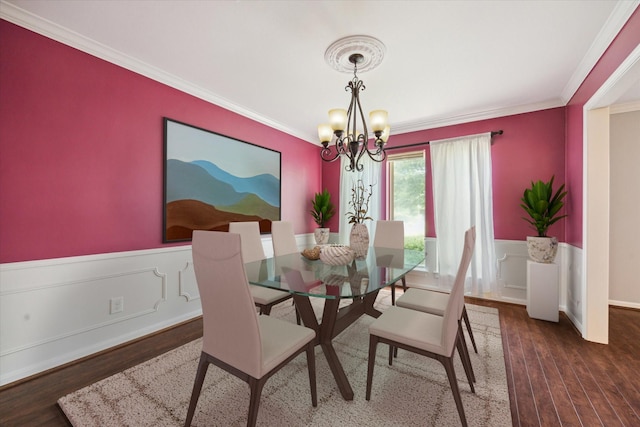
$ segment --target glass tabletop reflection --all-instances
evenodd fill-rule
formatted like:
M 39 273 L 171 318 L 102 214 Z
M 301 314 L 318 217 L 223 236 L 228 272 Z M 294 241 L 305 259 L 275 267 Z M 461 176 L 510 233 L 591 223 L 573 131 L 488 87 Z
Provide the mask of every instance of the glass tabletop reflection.
M 328 265 L 319 260 L 308 260 L 299 253 L 294 253 L 244 264 L 248 279 L 251 284 L 282 290 L 294 294 L 332 299 L 339 298 L 358 298 L 379 290 L 397 281 L 425 260 L 424 252 L 407 249 L 397 249 L 377 247 L 370 247 L 366 256 L 360 259 L 356 259 L 345 265 Z

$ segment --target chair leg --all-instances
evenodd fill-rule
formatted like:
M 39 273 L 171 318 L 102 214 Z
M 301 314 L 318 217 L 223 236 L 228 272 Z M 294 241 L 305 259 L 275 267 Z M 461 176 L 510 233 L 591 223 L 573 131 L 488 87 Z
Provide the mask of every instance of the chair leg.
M 375 358 L 377 346 L 379 339 L 376 335 L 370 335 L 369 351 L 368 362 L 367 376 L 366 391 L 366 400 L 368 401 L 370 400 L 372 384 L 373 372 L 374 372 Z
M 458 335 L 456 339 L 456 346 L 458 350 L 470 387 L 472 393 L 475 393 L 474 382 L 476 381 L 472 366 L 469 357 L 468 350 L 464 341 L 464 339 L 461 335 L 461 330 L 459 330 Z
M 396 355 L 397 358 L 397 347 L 395 347 L 391 345 L 389 345 L 389 349 L 388 362 L 389 366 L 392 366 L 392 362 L 394 357 L 394 352 Z
M 458 334 L 462 345 L 464 350 L 464 354 L 465 356 L 470 369 L 472 378 L 475 384 L 476 380 L 472 365 L 471 363 L 470 354 L 464 335 L 464 334 L 461 321 L 459 319 L 458 324 Z
M 261 309 L 261 314 L 268 315 L 270 315 L 271 310 L 272 306 L 270 305 L 266 305 L 268 306 L 262 306 Z
M 248 417 L 247 422 L 247 427 L 254 427 L 256 424 L 260 401 L 261 393 L 267 378 L 263 377 L 260 379 L 256 379 L 250 376 L 248 381 L 250 388 L 250 400 Z
M 316 378 L 315 355 L 315 346 L 312 340 L 307 345 L 306 353 L 309 377 L 310 386 L 312 401 L 312 406 L 317 408 L 317 395 Z
M 406 292 L 407 291 L 406 278 L 403 276 L 401 280 L 402 280 L 403 290 L 403 292 Z
M 478 351 L 474 337 L 471 327 L 467 312 L 466 310 L 466 306 L 463 306 L 463 313 L 462 311 L 464 321 L 465 321 L 468 333 L 470 337 L 475 353 L 478 353 Z
M 453 363 L 453 358 L 441 357 L 438 358 L 445 368 L 449 380 L 453 395 L 456 405 L 461 421 L 462 427 L 467 427 L 467 423 L 465 414 L 455 373 Z
M 392 306 L 395 306 L 395 283 L 391 284 L 391 292 Z
M 187 414 L 184 426 L 189 427 L 192 421 L 203 384 L 208 369 L 209 363 L 206 354 L 202 351 L 197 371 L 193 389 Z

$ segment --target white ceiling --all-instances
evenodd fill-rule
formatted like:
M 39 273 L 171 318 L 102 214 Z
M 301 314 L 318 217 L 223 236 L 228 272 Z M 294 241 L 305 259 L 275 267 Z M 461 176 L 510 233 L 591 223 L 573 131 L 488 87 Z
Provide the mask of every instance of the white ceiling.
M 150 77 L 311 142 L 316 142 L 316 125 L 325 121 L 328 108 L 347 107 L 350 95 L 343 88 L 353 75 L 336 71 L 324 62 L 324 51 L 335 39 L 358 34 L 373 36 L 386 44 L 386 54 L 379 68 L 359 75 L 367 87 L 360 97 L 365 111 L 382 108 L 388 110 L 392 134 L 565 105 L 637 5 L 639 0 L 625 1 L 572 0 L 566 1 L 165 1 L 0 0 L 0 17 Z

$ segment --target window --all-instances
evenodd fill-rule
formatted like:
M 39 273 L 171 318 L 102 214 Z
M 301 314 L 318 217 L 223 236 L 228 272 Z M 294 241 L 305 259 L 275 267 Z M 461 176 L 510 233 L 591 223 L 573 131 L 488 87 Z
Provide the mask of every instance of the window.
M 389 220 L 403 220 L 405 227 L 405 247 L 424 251 L 425 225 L 425 161 L 423 151 L 388 156 L 389 200 Z

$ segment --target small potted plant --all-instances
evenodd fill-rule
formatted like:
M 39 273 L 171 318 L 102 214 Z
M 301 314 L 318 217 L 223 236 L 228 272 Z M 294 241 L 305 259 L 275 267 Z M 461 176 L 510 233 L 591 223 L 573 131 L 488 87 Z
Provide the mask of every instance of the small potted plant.
M 374 219 L 368 216 L 369 203 L 373 193 L 372 189 L 373 185 L 365 186 L 364 182 L 360 179 L 354 185 L 352 189 L 351 200 L 349 203 L 351 209 L 347 214 L 350 224 L 353 224 L 350 234 L 350 247 L 355 253 L 357 258 L 361 258 L 367 255 L 369 243 L 369 233 L 364 221 Z
M 315 194 L 314 199 L 311 200 L 312 204 L 312 208 L 311 213 L 314 220 L 318 227 L 314 232 L 315 243 L 319 245 L 328 243 L 330 229 L 325 227 L 326 223 L 332 218 L 335 213 L 335 208 L 331 201 L 331 196 L 327 189 L 324 189 L 323 192 Z
M 547 236 L 547 231 L 549 227 L 568 215 L 560 215 L 560 211 L 564 204 L 563 200 L 567 193 L 564 189 L 564 184 L 554 193 L 553 189 L 554 175 L 549 182 L 538 181 L 531 183 L 531 187 L 524 190 L 521 207 L 528 213 L 529 218 L 523 218 L 535 228 L 537 232 L 537 236 L 527 236 L 527 245 L 530 258 L 536 262 L 547 263 L 553 263 L 557 252 L 557 238 Z

